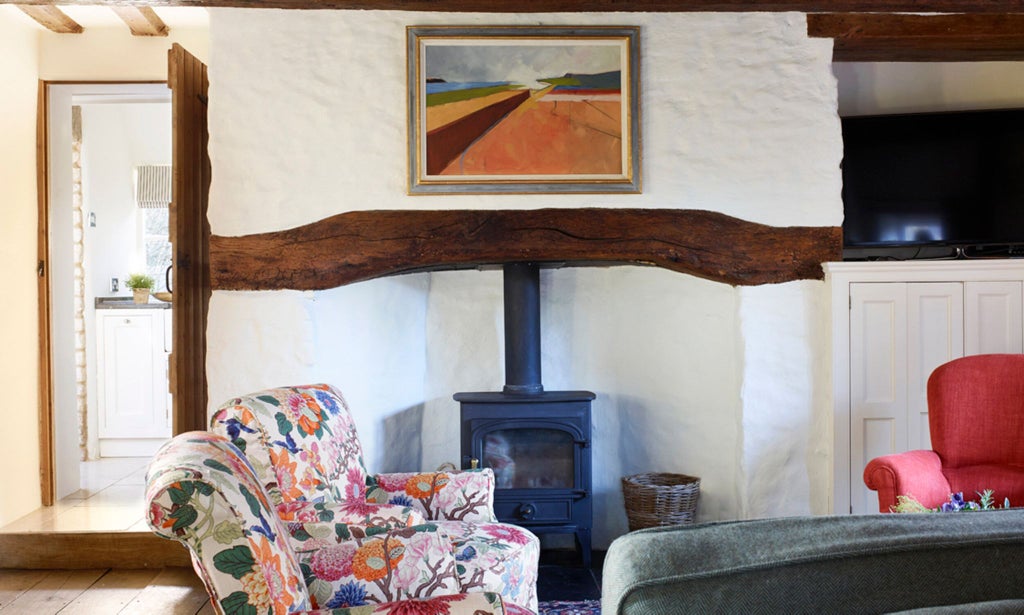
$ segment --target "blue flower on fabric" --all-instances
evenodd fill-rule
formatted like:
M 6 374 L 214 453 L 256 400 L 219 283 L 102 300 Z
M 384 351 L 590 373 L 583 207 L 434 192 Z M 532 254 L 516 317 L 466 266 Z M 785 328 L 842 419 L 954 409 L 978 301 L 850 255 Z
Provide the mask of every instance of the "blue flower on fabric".
M 468 561 L 473 559 L 476 555 L 476 551 L 473 546 L 468 546 L 460 552 L 456 553 L 455 558 L 458 561 Z
M 350 581 L 349 583 L 342 585 L 334 595 L 324 606 L 327 608 L 341 608 L 358 606 L 366 604 L 366 594 L 365 587 L 355 581 Z
M 340 412 L 340 408 L 334 396 L 325 391 L 316 390 L 315 395 L 316 399 L 320 402 L 322 406 L 326 408 L 329 414 L 336 415 Z
M 403 506 L 407 507 L 413 505 L 413 500 L 408 496 L 404 494 L 399 494 L 393 496 L 388 502 L 388 504 Z

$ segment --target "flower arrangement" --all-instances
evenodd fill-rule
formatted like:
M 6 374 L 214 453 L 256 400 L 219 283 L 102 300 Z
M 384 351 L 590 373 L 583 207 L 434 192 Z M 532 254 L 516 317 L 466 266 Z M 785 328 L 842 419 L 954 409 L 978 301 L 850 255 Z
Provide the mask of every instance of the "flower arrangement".
M 993 496 L 995 491 L 989 489 L 977 493 L 980 501 L 965 501 L 962 492 L 950 493 L 949 501 L 936 508 L 929 508 L 924 506 L 910 495 L 897 495 L 897 504 L 891 508 L 891 512 L 898 513 L 952 512 L 1006 509 L 1010 508 L 1009 498 L 1005 498 L 1002 507 L 995 506 Z

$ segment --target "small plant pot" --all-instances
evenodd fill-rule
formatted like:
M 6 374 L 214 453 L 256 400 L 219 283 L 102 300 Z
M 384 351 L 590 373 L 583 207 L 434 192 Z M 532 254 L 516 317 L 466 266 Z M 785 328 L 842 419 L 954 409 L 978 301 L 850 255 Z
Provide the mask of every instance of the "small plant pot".
M 145 288 L 140 288 L 138 289 L 133 289 L 133 299 L 134 303 L 139 304 L 144 304 L 149 302 L 150 290 Z

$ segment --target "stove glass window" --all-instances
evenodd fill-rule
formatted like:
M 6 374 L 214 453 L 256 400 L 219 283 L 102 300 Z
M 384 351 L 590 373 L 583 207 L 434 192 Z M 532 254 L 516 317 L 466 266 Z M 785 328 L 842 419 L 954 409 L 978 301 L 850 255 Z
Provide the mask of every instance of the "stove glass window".
M 570 433 L 556 429 L 530 428 L 518 428 L 493 431 L 485 435 L 483 445 L 483 466 L 493 468 L 496 479 L 496 489 L 536 488 L 568 489 L 574 487 L 574 442 Z

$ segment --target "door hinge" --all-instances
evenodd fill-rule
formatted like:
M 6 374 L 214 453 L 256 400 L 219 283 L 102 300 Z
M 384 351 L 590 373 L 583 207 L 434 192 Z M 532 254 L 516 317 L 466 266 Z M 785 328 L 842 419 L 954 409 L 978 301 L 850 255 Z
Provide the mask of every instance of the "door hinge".
M 848 296 L 848 309 L 852 311 L 852 295 L 850 296 Z
M 39 278 L 45 277 L 45 262 L 39 259 L 37 267 L 37 273 Z

